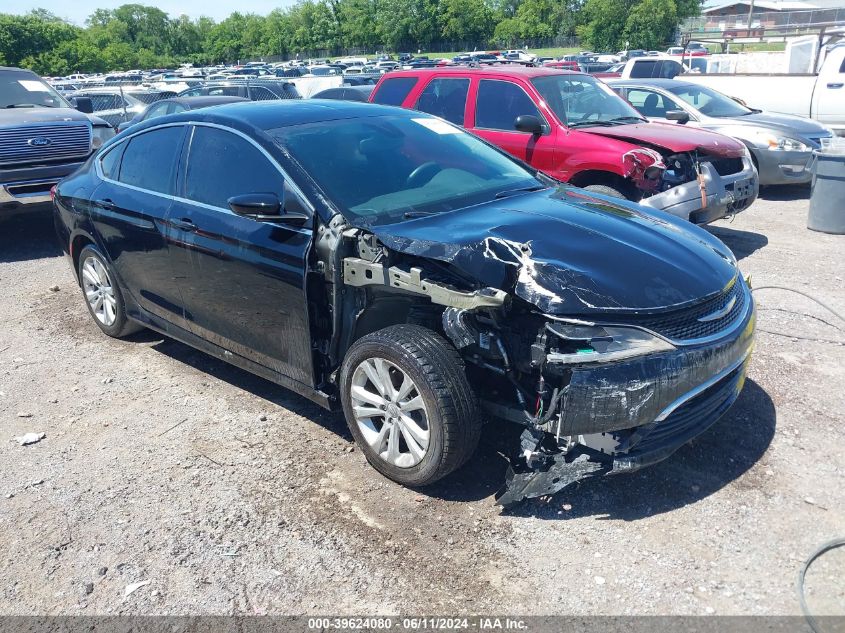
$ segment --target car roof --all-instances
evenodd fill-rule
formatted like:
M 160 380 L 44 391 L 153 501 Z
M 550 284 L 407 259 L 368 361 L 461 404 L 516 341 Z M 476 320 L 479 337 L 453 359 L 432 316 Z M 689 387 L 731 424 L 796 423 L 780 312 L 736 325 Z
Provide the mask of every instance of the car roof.
M 336 120 L 390 115 L 407 117 L 428 115 L 400 108 L 353 101 L 331 100 L 291 100 L 253 101 L 225 104 L 214 108 L 182 113 L 152 120 L 157 121 L 179 122 L 202 121 L 233 127 L 250 126 L 264 131 L 288 126 Z
M 158 101 L 154 103 L 170 102 L 177 103 L 191 109 L 202 108 L 211 106 L 237 102 L 245 102 L 250 100 L 242 97 L 232 96 L 222 96 L 218 95 L 212 96 L 204 96 L 197 96 L 174 97 Z
M 462 67 L 446 67 L 431 69 L 420 69 L 397 71 L 392 72 L 388 75 L 384 75 L 386 79 L 398 77 L 421 76 L 428 74 L 449 74 L 464 75 L 468 73 L 495 76 L 509 75 L 513 77 L 523 77 L 529 79 L 553 75 L 560 75 L 583 74 L 575 71 L 544 67 L 530 67 L 508 64 L 500 66 L 490 66 L 478 68 Z

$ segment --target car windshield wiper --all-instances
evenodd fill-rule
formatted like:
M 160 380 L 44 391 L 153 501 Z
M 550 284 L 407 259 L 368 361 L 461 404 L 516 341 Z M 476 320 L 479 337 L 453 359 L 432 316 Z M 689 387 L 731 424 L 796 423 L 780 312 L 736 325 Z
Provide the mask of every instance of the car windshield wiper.
M 6 109 L 21 108 L 34 108 L 39 107 L 35 104 L 31 104 L 19 103 L 17 104 L 11 104 L 4 106 Z
M 594 126 L 612 126 L 615 124 L 605 120 L 582 120 L 567 124 L 569 128 L 587 127 Z
M 499 192 L 495 195 L 495 199 L 500 199 L 516 195 L 523 193 L 537 191 L 547 188 L 545 185 L 541 185 L 537 184 L 539 185 L 534 185 L 525 187 L 512 189 Z
M 607 122 L 616 123 L 622 123 L 626 122 L 635 121 L 642 122 L 648 120 L 644 118 L 636 116 L 622 116 L 624 117 L 619 117 L 611 119 Z
M 433 211 L 409 211 L 404 213 L 404 218 L 407 219 L 426 217 L 433 216 L 431 215 L 436 215 L 441 212 Z

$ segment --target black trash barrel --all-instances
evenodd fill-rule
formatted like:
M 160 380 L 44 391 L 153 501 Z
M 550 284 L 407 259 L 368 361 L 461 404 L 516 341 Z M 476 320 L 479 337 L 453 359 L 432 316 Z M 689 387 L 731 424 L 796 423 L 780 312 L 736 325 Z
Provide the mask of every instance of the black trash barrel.
M 845 148 L 837 146 L 814 151 L 812 190 L 807 225 L 809 229 L 832 234 L 845 234 Z

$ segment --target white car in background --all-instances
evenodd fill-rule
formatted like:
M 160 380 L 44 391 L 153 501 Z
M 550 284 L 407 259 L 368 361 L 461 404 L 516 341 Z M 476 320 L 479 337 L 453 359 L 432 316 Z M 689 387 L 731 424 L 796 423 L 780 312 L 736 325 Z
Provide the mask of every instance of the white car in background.
M 537 56 L 529 53 L 521 49 L 515 49 L 503 51 L 502 55 L 505 59 L 532 62 L 536 60 Z

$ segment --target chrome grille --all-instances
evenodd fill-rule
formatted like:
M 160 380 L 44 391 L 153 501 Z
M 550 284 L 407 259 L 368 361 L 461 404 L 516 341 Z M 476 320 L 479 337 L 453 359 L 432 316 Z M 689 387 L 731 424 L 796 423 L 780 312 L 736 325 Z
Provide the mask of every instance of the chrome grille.
M 91 152 L 91 127 L 85 122 L 75 123 L 63 124 L 48 124 L 0 129 L 0 164 L 26 164 L 75 158 L 84 158 Z M 49 143 L 42 145 L 30 144 L 31 139 L 48 138 Z
M 623 322 L 646 328 L 674 341 L 687 341 L 709 337 L 719 333 L 735 322 L 745 311 L 747 296 L 743 282 L 738 279 L 729 288 L 712 298 L 689 308 L 658 314 L 630 317 L 625 318 Z M 703 322 L 699 320 L 726 308 L 733 299 L 733 305 L 728 312 L 719 318 Z

